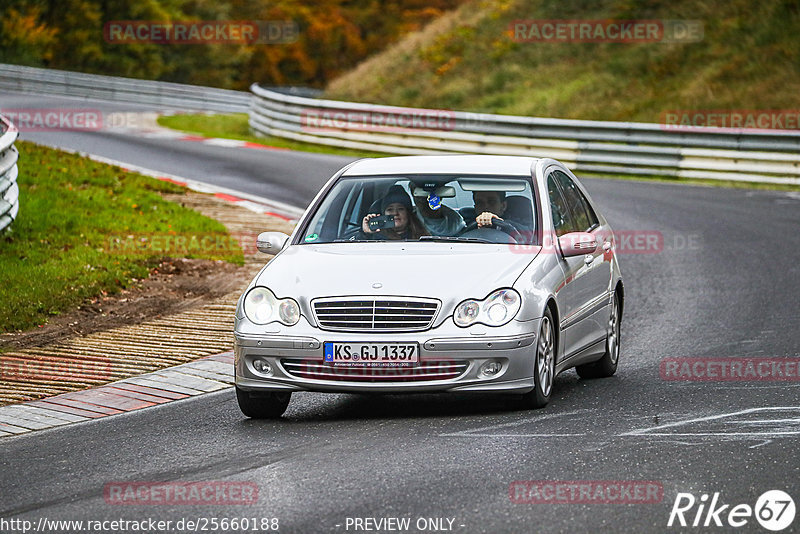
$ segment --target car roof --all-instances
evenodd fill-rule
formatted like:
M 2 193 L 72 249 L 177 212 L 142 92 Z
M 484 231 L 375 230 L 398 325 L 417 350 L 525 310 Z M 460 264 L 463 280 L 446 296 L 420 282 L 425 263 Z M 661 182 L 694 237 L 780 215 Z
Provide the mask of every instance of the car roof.
M 342 175 L 346 176 L 408 174 L 450 174 L 467 175 L 471 174 L 488 175 L 506 175 L 531 176 L 533 166 L 538 162 L 539 158 L 516 156 L 473 155 L 431 155 L 429 156 L 408 156 L 377 158 L 359 160 L 350 166 Z

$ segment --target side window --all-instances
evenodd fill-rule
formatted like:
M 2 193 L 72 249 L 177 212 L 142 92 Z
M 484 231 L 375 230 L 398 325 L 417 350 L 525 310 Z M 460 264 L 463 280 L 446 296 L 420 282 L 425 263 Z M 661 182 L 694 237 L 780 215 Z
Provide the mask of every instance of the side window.
M 565 200 L 571 211 L 575 219 L 576 231 L 587 231 L 597 222 L 596 217 L 592 211 L 592 217 L 590 217 L 588 211 L 591 209 L 578 188 L 565 172 L 555 171 L 552 174 L 558 181 L 565 198 Z
M 599 221 L 595 212 L 592 207 L 589 203 L 585 196 L 581 195 L 582 200 L 583 199 L 588 217 L 589 217 L 590 228 L 595 227 L 599 225 Z
M 574 230 L 575 226 L 569 210 L 555 182 L 554 173 L 551 173 L 548 177 L 547 182 L 549 199 L 553 220 L 554 228 L 557 236 L 559 237 Z
M 575 186 L 573 181 L 567 176 L 569 183 L 573 185 L 573 189 L 577 192 L 581 199 L 587 214 L 589 221 L 589 228 L 595 227 L 599 225 L 599 221 L 597 216 L 593 208 L 584 194 Z

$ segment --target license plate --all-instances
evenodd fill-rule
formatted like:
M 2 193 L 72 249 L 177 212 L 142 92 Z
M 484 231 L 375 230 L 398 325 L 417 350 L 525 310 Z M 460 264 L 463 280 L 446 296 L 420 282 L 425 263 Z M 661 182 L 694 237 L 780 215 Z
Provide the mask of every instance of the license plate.
M 419 361 L 418 343 L 354 343 L 324 342 L 324 362 L 339 366 L 402 367 L 416 365 Z

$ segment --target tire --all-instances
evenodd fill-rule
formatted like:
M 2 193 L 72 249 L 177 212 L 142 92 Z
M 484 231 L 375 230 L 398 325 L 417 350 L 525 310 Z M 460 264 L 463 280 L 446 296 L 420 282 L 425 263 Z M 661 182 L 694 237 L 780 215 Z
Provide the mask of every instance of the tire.
M 551 311 L 547 309 L 542 319 L 536 345 L 536 352 L 534 362 L 534 389 L 522 396 L 523 405 L 528 408 L 542 408 L 547 405 L 551 397 L 555 375 L 555 354 L 556 350 L 555 337 L 555 330 L 556 326 L 553 321 Z
M 239 407 L 243 414 L 249 418 L 260 419 L 272 419 L 281 417 L 288 407 L 291 397 L 291 392 L 273 392 L 253 393 L 236 388 L 236 394 Z
M 576 366 L 576 371 L 580 377 L 586 379 L 611 377 L 615 374 L 618 365 L 620 346 L 620 331 L 621 321 L 618 295 L 615 291 L 612 303 L 612 308 L 608 324 L 608 330 L 606 340 L 606 350 L 604 355 L 597 361 L 582 365 Z

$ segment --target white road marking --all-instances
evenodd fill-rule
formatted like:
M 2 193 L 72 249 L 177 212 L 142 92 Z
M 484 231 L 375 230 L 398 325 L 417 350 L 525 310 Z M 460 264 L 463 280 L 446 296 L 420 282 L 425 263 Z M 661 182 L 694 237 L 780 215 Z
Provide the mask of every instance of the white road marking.
M 785 406 L 781 407 L 763 407 L 746 409 L 734 412 L 696 418 L 636 430 L 620 434 L 620 436 L 656 436 L 679 437 L 706 437 L 710 436 L 723 437 L 744 437 L 757 436 L 774 437 L 800 435 L 800 430 L 791 430 L 784 428 L 773 431 L 751 431 L 744 429 L 737 431 L 695 432 L 681 432 L 661 431 L 668 429 L 689 425 L 695 423 L 718 422 L 729 424 L 748 424 L 752 423 L 765 424 L 785 424 L 789 422 L 794 423 L 798 422 L 797 418 L 787 419 L 785 417 L 773 419 L 760 419 L 749 421 L 745 419 L 736 419 L 725 421 L 726 419 L 747 414 L 767 412 L 779 412 L 784 411 L 795 412 L 800 411 L 800 406 Z
M 493 430 L 498 430 L 502 428 L 515 427 L 530 423 L 535 423 L 546 420 L 583 413 L 591 411 L 587 409 L 582 409 L 573 411 L 554 414 L 549 414 L 506 423 L 495 424 L 452 433 L 439 434 L 439 437 L 556 437 L 579 436 L 586 435 L 583 433 L 533 433 L 505 434 L 490 432 Z
M 458 433 L 452 434 L 441 434 L 440 437 L 488 437 L 492 438 L 503 437 L 517 438 L 524 437 L 566 437 L 585 436 L 585 433 L 528 433 L 506 434 L 502 434 Z
M 790 418 L 788 419 L 768 419 L 746 420 L 748 419 L 730 421 L 729 423 L 734 424 L 760 424 L 783 423 L 800 423 L 800 418 Z
M 781 436 L 800 435 L 800 431 L 788 431 L 786 432 L 708 432 L 686 433 L 653 433 L 641 434 L 639 435 L 652 436 L 663 436 L 689 437 L 700 436 L 704 437 L 709 436 L 733 437 L 744 436 Z M 633 434 L 622 434 L 622 436 L 631 435 Z

